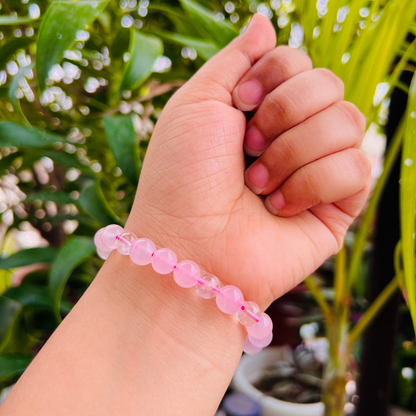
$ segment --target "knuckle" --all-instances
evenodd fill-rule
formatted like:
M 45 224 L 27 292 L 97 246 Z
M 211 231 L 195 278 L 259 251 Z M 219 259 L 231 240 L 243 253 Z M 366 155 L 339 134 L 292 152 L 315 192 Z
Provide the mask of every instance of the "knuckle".
M 363 137 L 366 129 L 366 120 L 364 116 L 361 112 L 355 105 L 351 103 L 346 101 L 341 101 L 338 105 L 341 110 L 348 120 L 350 124 L 356 128 L 358 134 L 360 139 Z
M 265 112 L 269 115 L 271 120 L 275 119 L 279 119 L 279 124 L 288 125 L 292 122 L 295 116 L 296 112 L 296 105 L 288 95 L 283 92 L 280 93 L 270 94 L 265 98 L 264 102 L 264 106 Z
M 325 68 L 318 68 L 313 70 L 317 72 L 318 73 L 328 81 L 332 83 L 339 92 L 342 97 L 344 93 L 344 84 L 342 80 L 331 71 Z
M 360 150 L 356 149 L 349 149 L 348 151 L 350 155 L 350 161 L 351 167 L 354 173 L 360 178 L 364 180 L 370 180 L 371 174 L 371 164 L 369 160 Z
M 280 46 L 271 51 L 268 54 L 268 59 L 271 71 L 279 73 L 281 77 L 286 80 L 303 71 L 312 69 L 312 62 L 310 58 L 303 52 L 297 49 L 292 48 L 287 46 Z

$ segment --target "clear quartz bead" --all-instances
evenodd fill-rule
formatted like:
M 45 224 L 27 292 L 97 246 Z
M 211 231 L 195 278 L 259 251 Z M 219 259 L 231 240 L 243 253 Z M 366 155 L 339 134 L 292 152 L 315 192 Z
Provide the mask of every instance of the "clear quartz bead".
M 261 310 L 259 306 L 254 302 L 250 301 L 246 301 L 243 303 L 244 309 L 244 310 L 240 309 L 237 313 L 237 317 L 240 323 L 245 326 L 251 326 L 257 323 L 257 321 L 253 318 L 254 317 L 249 315 L 253 315 L 259 319 L 261 315 Z M 248 314 L 247 312 L 248 310 L 251 314 Z
M 220 289 L 220 283 L 219 279 L 215 276 L 211 274 L 206 274 L 200 278 L 196 286 L 196 291 L 199 296 L 204 299 L 210 299 L 215 297 Z
M 129 255 L 131 245 L 137 238 L 137 236 L 133 233 L 127 232 L 125 232 L 116 238 L 116 249 L 123 255 Z

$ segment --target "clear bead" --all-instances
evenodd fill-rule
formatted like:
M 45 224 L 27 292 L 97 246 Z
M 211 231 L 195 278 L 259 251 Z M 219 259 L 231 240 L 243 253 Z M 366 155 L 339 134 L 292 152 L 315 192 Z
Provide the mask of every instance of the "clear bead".
M 116 240 L 116 249 L 123 255 L 129 255 L 131 245 L 137 238 L 137 236 L 133 233 L 127 232 L 123 232 Z
M 262 350 L 262 348 L 257 347 L 253 345 L 250 341 L 249 337 L 247 336 L 244 348 L 244 352 L 247 354 L 251 355 L 256 354 Z
M 209 299 L 214 298 L 217 294 L 220 288 L 220 283 L 219 279 L 215 276 L 211 274 L 207 274 L 203 276 L 198 280 L 205 282 L 202 285 L 199 281 L 196 286 L 196 291 L 199 296 L 204 299 Z
M 184 288 L 190 288 L 196 285 L 198 280 L 200 277 L 200 269 L 198 265 L 194 262 L 190 260 L 184 260 L 177 264 L 176 268 L 174 268 L 173 275 L 175 282 L 180 286 Z
M 269 335 L 262 339 L 259 339 L 253 338 L 249 335 L 248 337 L 252 345 L 261 348 L 267 347 L 271 342 L 273 338 L 273 333 L 271 332 L 270 331 Z
M 135 241 L 132 245 L 130 249 L 130 257 L 133 262 L 138 265 L 143 266 L 150 264 L 152 261 L 152 254 L 156 252 L 156 247 L 154 243 L 150 240 L 146 238 L 140 238 Z
M 255 325 L 246 327 L 248 334 L 252 337 L 250 338 L 262 339 L 266 338 L 272 331 L 273 327 L 273 324 L 271 319 L 267 314 L 263 313 L 262 313 L 260 317 L 260 320 Z
M 105 251 L 111 251 L 115 249 L 116 247 L 116 237 L 120 235 L 124 232 L 123 228 L 120 226 L 115 224 L 111 224 L 103 229 L 102 233 L 99 236 L 101 240 L 101 241 L 105 247 Z
M 152 266 L 155 271 L 160 274 L 168 274 L 172 272 L 177 263 L 177 257 L 175 253 L 171 250 L 166 248 L 158 249 L 154 254 L 152 258 Z
M 218 307 L 223 313 L 228 314 L 232 314 L 237 312 L 241 307 L 244 301 L 244 298 L 241 290 L 236 287 L 231 285 L 228 285 L 221 288 L 219 293 L 217 294 L 216 301 Z
M 240 323 L 245 326 L 251 326 L 257 323 L 257 321 L 251 316 L 246 312 L 248 311 L 252 313 L 252 314 L 258 318 L 260 318 L 261 314 L 261 310 L 259 306 L 254 302 L 250 301 L 246 301 L 243 303 L 244 309 L 244 310 L 240 309 L 237 313 L 237 317 Z

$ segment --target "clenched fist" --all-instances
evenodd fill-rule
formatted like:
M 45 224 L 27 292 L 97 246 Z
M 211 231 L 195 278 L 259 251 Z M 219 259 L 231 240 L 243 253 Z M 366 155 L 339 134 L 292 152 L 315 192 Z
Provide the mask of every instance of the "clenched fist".
M 365 129 L 365 119 L 353 104 L 343 101 L 343 82 L 327 69 L 313 69 L 310 59 L 301 51 L 287 47 L 275 47 L 275 32 L 270 22 L 262 15 L 254 15 L 246 31 L 203 66 L 194 77 L 171 98 L 158 121 L 147 153 L 133 210 L 126 228 L 177 252 L 180 260 L 187 258 L 195 261 L 208 271 L 218 276 L 223 283 L 237 285 L 248 299 L 255 301 L 264 309 L 275 299 L 296 285 L 341 247 L 346 230 L 362 208 L 370 188 L 370 163 L 359 150 Z M 249 168 L 245 164 L 244 153 L 258 158 Z M 247 111 L 255 113 L 248 123 L 245 115 Z

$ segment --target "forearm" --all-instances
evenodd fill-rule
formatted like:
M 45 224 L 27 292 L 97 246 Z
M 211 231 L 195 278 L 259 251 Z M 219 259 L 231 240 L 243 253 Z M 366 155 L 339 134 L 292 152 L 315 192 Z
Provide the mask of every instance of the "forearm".
M 161 415 L 213 415 L 238 363 L 244 343 L 244 328 L 231 316 L 224 315 L 217 309 L 214 301 L 200 299 L 193 290 L 183 289 L 175 285 L 171 275 L 160 276 L 150 266 L 140 267 L 133 264 L 129 258 L 114 252 L 107 261 L 88 290 L 50 339 L 21 378 L 2 407 L 0 413 L 11 415 L 16 414 L 70 415 L 79 414 L 97 415 L 108 414 L 126 415 L 132 414 Z

